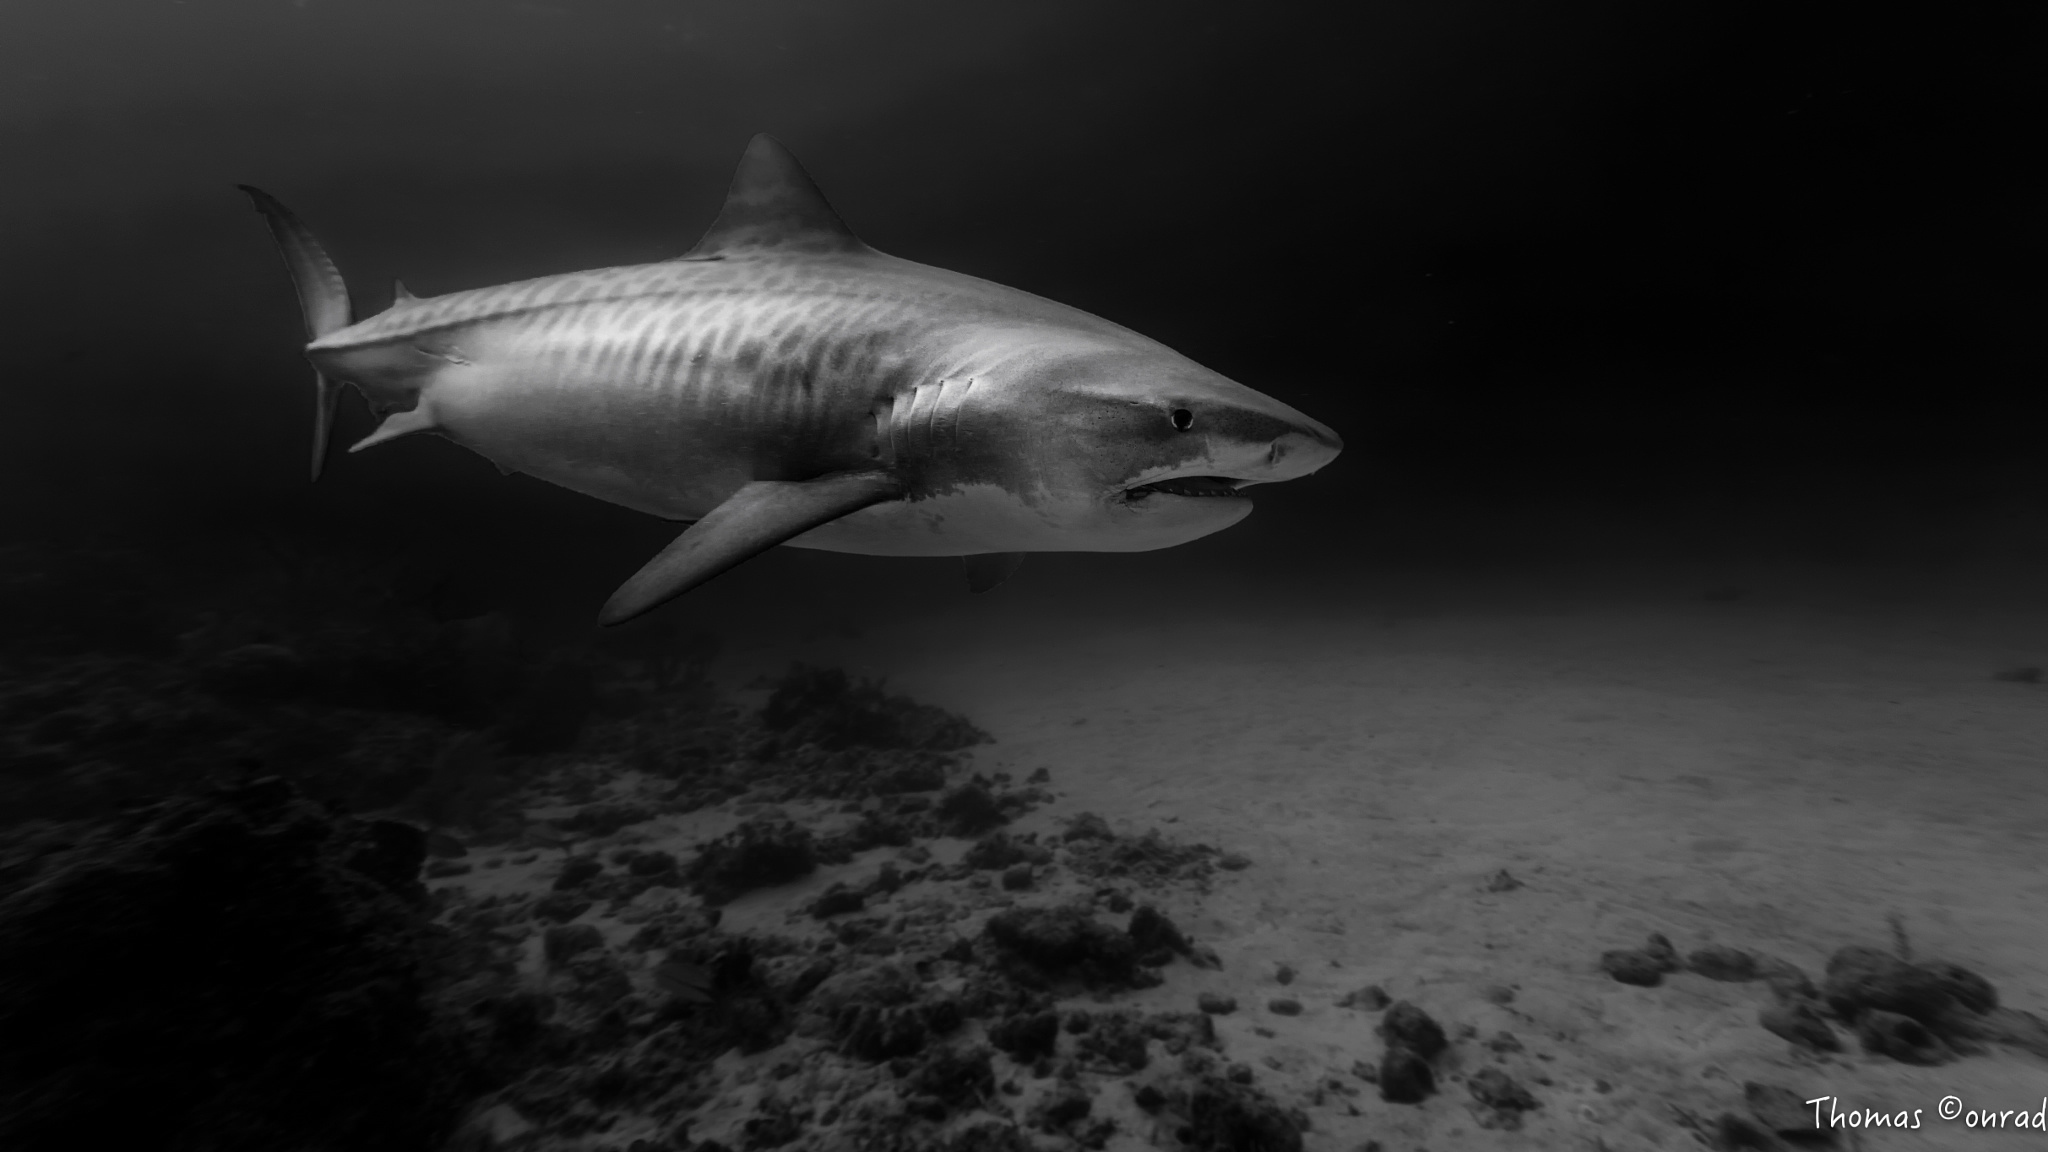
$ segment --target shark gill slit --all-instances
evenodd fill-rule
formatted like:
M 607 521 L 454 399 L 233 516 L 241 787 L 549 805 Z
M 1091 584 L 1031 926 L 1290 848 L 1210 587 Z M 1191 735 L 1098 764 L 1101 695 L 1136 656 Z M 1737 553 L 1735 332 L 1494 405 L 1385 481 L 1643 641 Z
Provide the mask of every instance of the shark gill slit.
M 910 437 L 909 421 L 915 398 L 914 386 L 896 392 L 892 397 L 890 416 L 890 435 L 895 457 L 899 465 L 907 463 L 912 457 L 912 443 Z
M 919 384 L 913 391 L 911 406 L 907 420 L 907 438 L 912 458 L 920 461 L 929 458 L 931 453 L 930 432 L 931 417 L 938 390 L 934 383 Z
M 977 381 L 972 375 L 948 381 L 941 398 L 940 410 L 943 421 L 936 439 L 946 450 L 951 450 L 958 444 L 967 401 Z
M 896 459 L 893 443 L 890 438 L 889 417 L 893 399 L 887 396 L 875 399 L 870 405 L 870 426 L 872 438 L 869 449 L 870 456 L 879 461 L 886 467 L 892 467 Z
M 899 466 L 909 463 L 912 458 L 912 444 L 910 438 L 909 420 L 915 397 L 914 390 L 908 389 L 897 392 L 894 396 L 891 411 L 891 438 Z
M 935 454 L 941 449 L 946 396 L 950 381 L 942 378 L 931 386 L 931 397 L 927 405 L 922 423 L 927 457 Z

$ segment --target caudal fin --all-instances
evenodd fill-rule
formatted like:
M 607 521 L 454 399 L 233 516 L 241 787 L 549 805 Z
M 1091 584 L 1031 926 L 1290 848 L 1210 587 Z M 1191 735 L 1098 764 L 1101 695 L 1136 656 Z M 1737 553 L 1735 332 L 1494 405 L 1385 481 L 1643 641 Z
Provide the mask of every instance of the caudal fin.
M 266 222 L 279 247 L 300 302 L 309 342 L 352 324 L 352 311 L 345 283 L 337 267 L 305 225 L 274 197 L 252 186 L 238 185 L 250 198 Z M 315 370 L 316 406 L 312 453 L 311 476 L 316 481 L 322 472 L 340 395 L 340 385 Z

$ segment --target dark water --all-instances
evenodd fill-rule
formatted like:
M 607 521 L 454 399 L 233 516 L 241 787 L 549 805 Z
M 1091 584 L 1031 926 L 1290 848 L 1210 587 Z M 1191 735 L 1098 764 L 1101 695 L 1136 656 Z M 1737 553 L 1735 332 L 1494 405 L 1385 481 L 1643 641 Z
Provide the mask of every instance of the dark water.
M 2036 160 L 2048 22 L 2028 5 L 1908 15 L 1859 5 L 993 3 L 188 2 L 0 7 L 0 311 L 9 337 L 0 452 L 0 664 L 7 672 L 7 822 L 85 819 L 206 781 L 297 772 L 297 786 L 367 814 L 409 802 L 464 733 L 491 732 L 506 757 L 566 756 L 635 707 L 608 698 L 607 677 L 733 693 L 755 673 L 825 656 L 862 674 L 917 670 L 927 694 L 967 711 L 987 696 L 946 698 L 946 666 L 1001 658 L 970 646 L 1090 619 L 1197 637 L 1207 623 L 1416 614 L 1766 603 L 1780 632 L 1802 613 L 1872 623 L 1911 615 L 2023 687 L 2041 636 L 1987 618 L 2037 619 L 2048 565 L 2048 459 L 2029 411 L 2042 379 L 2048 180 Z M 310 393 L 293 298 L 236 182 L 272 189 L 307 217 L 371 308 L 394 276 L 423 294 L 679 254 L 711 219 L 745 140 L 767 130 L 792 146 L 855 230 L 880 250 L 1036 292 L 1125 323 L 1338 429 L 1348 450 L 1320 475 L 1267 490 L 1249 521 L 1161 554 L 1035 556 L 1004 589 L 967 603 L 957 563 L 776 550 L 609 640 L 590 625 L 603 597 L 672 535 L 670 526 L 526 479 L 426 437 L 339 459 L 316 487 L 303 480 Z M 960 619 L 960 651 L 931 655 L 941 619 Z M 351 442 L 371 423 L 351 399 L 338 437 Z M 408 1140 L 454 1111 L 428 1100 Z M 33 1080 L 16 1050 L 8 1092 Z
M 352 462 L 314 494 L 295 482 L 306 407 L 291 298 L 232 183 L 271 187 L 310 219 L 370 307 L 395 275 L 427 293 L 674 254 L 708 224 L 744 140 L 770 130 L 794 147 L 857 230 L 879 249 L 1050 295 L 1137 328 L 1340 429 L 1354 448 L 1337 468 L 1275 501 L 1347 511 L 1387 487 L 1379 460 L 1399 459 L 1425 500 L 1448 487 L 1501 495 L 1558 484 L 1595 505 L 1626 495 L 1646 467 L 1689 499 L 1798 493 L 1823 474 L 1903 477 L 1921 459 L 1993 469 L 2034 459 L 2029 431 L 2012 419 L 2038 371 L 2039 179 L 2019 146 L 2042 103 L 2029 54 L 2041 31 L 2024 10 L 1910 23 L 1832 6 L 1411 5 L 1354 13 L 1313 5 L 1273 14 L 1191 5 L 376 5 L 311 4 L 11 5 L 6 51 L 5 283 L 15 404 L 6 428 L 8 518 L 23 531 L 216 530 L 521 521 L 548 498 L 435 444 L 404 445 Z

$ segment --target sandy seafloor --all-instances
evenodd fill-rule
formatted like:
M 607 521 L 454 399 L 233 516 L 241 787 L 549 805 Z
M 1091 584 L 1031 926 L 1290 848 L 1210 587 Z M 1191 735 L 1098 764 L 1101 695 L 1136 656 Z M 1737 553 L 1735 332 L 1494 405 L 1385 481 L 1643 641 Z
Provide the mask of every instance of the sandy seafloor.
M 996 737 L 975 754 L 978 770 L 1050 770 L 1057 799 L 1018 825 L 1049 830 L 1079 811 L 1244 853 L 1254 864 L 1167 908 L 1189 935 L 1221 955 L 1220 972 L 1178 964 L 1136 1003 L 1184 1009 L 1205 988 L 1235 995 L 1243 1007 L 1217 1020 L 1230 1059 L 1257 1064 L 1261 1086 L 1284 1104 L 1304 1103 L 1318 1083 L 1380 1053 L 1372 1016 L 1334 1003 L 1368 982 L 1426 1009 L 1458 1037 L 1448 1067 L 1475 1067 L 1485 1038 L 1511 1031 L 1526 1048 L 1500 1061 L 1542 1101 L 1519 1131 L 1482 1130 L 1455 1082 L 1421 1105 L 1385 1104 L 1372 1091 L 1312 1108 L 1308 1147 L 1637 1149 L 1700 1147 L 1683 1118 L 1741 1110 L 1743 1082 L 1758 1080 L 1855 1109 L 1922 1110 L 1920 1130 L 1845 1134 L 1843 1146 L 1892 1149 L 2040 1148 L 2039 1131 L 1974 1131 L 1936 1118 L 1937 1101 L 1953 1093 L 1970 1108 L 2035 1109 L 2048 1093 L 2048 1061 L 2006 1048 L 1928 1068 L 1863 1055 L 1851 1036 L 1838 1057 L 1807 1057 L 1756 1024 L 1764 987 L 1676 973 L 1655 989 L 1618 984 L 1598 970 L 1598 955 L 1662 931 L 1684 952 L 1710 941 L 1778 955 L 1818 978 L 1830 953 L 1848 943 L 1891 948 L 1896 915 L 1917 956 L 1950 959 L 1988 976 L 2010 1008 L 2048 1011 L 2048 688 L 1994 675 L 2048 655 L 2048 613 L 2025 580 L 1808 568 L 1532 573 L 1456 581 L 1422 572 L 1356 584 L 1324 576 L 1250 586 L 1188 572 L 1148 590 L 1157 562 L 1089 598 L 1104 558 L 1036 564 L 995 596 L 934 596 L 920 609 L 895 605 L 881 626 L 830 590 L 733 629 L 723 672 L 736 686 L 797 656 L 888 677 L 891 688 L 965 714 Z M 1264 1004 L 1283 993 L 1302 1002 L 1300 1016 L 1272 1015 Z M 1488 878 L 1505 867 L 1524 887 L 1490 892 Z M 1300 975 L 1285 989 L 1274 978 L 1283 963 Z

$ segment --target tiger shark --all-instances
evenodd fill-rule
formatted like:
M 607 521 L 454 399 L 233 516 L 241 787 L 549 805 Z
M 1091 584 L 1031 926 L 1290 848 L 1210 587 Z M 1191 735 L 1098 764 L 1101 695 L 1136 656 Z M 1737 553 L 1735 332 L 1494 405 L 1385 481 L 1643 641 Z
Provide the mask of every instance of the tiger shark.
M 421 298 L 398 286 L 390 309 L 356 322 L 343 276 L 305 225 L 272 196 L 244 185 L 281 249 L 302 307 L 317 390 L 311 476 L 320 478 L 343 385 L 355 387 L 382 422 L 350 452 L 416 433 L 439 434 L 515 472 L 689 526 L 609 597 L 599 623 L 627 621 L 777 545 L 873 555 L 965 557 L 971 591 L 994 587 L 1031 551 L 1147 551 L 1181 544 L 1229 527 L 1251 511 L 1246 487 L 1309 475 L 1337 456 L 1342 442 L 1332 429 L 1122 326 L 1029 293 L 876 252 L 849 230 L 790 151 L 762 134 L 748 144 L 719 215 L 695 248 L 675 259 L 535 279 Z

